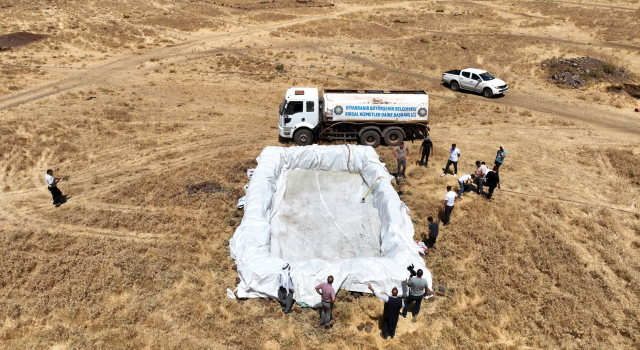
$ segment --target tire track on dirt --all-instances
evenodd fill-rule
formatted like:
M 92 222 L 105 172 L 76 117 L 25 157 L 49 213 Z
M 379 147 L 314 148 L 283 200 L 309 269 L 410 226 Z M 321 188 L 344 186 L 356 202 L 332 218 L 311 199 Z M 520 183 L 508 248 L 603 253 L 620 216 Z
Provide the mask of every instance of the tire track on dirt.
M 636 136 L 640 135 L 640 121 L 629 119 L 633 115 L 622 112 L 613 112 L 609 110 L 592 106 L 588 110 L 578 109 L 575 105 L 571 105 L 546 95 L 541 97 L 510 90 L 503 98 L 488 99 L 476 94 L 463 92 L 476 103 L 496 105 L 506 105 L 564 117 L 568 119 L 591 124 L 602 128 L 614 130 Z M 407 76 L 418 76 L 433 83 L 441 84 L 441 78 L 432 76 L 419 71 L 411 70 L 403 70 L 387 66 L 369 59 L 360 57 L 354 57 L 344 54 L 321 51 L 326 55 L 338 56 L 358 63 L 367 65 L 372 68 Z M 438 93 L 429 92 L 429 96 L 450 100 L 456 98 Z M 606 115 L 610 118 L 602 118 Z
M 223 32 L 217 33 L 203 37 L 195 38 L 185 42 L 166 46 L 160 49 L 152 50 L 136 56 L 125 56 L 105 64 L 87 72 L 82 73 L 57 81 L 48 83 L 28 90 L 5 96 L 0 97 L 0 111 L 55 95 L 81 86 L 99 83 L 111 77 L 115 72 L 130 73 L 125 71 L 154 58 L 160 57 L 164 58 L 185 55 L 184 50 L 202 45 L 222 44 L 223 42 L 259 32 L 268 31 L 292 25 L 304 23 L 315 20 L 335 18 L 342 15 L 369 9 L 375 9 L 400 6 L 412 3 L 413 2 L 403 2 L 380 5 L 355 7 L 337 12 L 331 15 L 315 15 L 275 24 L 263 26 L 254 26 L 231 33 Z
M 548 2 L 555 3 L 568 4 L 582 6 L 588 6 L 605 8 L 623 10 L 635 11 L 640 10 L 640 8 L 635 8 L 616 5 L 601 4 L 593 3 L 574 2 L 568 1 L 550 1 Z M 524 1 L 526 2 L 535 3 L 537 2 L 531 1 Z

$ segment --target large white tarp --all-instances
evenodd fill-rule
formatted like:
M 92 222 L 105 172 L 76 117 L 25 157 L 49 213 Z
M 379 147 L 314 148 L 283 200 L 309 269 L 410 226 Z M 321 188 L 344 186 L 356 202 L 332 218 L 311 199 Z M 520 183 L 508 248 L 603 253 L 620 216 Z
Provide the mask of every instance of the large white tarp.
M 244 218 L 230 242 L 231 257 L 237 263 L 240 280 L 237 291 L 238 297 L 277 297 L 278 286 L 277 277 L 284 262 L 290 263 L 292 279 L 295 287 L 294 300 L 314 306 L 320 303 L 320 297 L 313 289 L 330 275 L 334 276 L 333 287 L 352 291 L 367 292 L 369 283 L 376 289 L 390 292 L 394 286 L 406 294 L 407 266 L 413 264 L 416 270 L 421 268 L 431 290 L 432 280 L 413 240 L 414 230 L 406 205 L 400 200 L 391 183 L 392 178 L 372 147 L 351 145 L 329 146 L 312 145 L 301 147 L 266 147 L 257 159 L 258 164 L 246 193 Z M 371 187 L 364 203 L 360 202 Z

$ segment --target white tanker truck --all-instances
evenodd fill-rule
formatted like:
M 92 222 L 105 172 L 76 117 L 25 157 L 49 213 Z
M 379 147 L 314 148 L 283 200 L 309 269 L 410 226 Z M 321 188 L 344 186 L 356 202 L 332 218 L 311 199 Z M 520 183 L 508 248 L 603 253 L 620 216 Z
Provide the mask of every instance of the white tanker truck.
M 331 140 L 358 141 L 363 145 L 378 147 L 383 139 L 387 146 L 396 146 L 405 140 L 422 139 L 429 134 L 428 119 L 428 96 L 425 91 L 413 90 L 406 91 L 372 90 L 324 90 L 320 99 L 317 88 L 292 87 L 288 89 L 279 108 L 279 134 L 282 140 L 292 139 L 298 145 L 309 145 L 319 140 Z

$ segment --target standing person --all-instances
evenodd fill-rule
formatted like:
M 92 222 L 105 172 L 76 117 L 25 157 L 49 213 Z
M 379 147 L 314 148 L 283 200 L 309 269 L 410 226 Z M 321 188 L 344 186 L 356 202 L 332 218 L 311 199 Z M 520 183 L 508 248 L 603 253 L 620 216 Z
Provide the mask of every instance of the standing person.
M 321 315 L 321 319 L 320 326 L 324 325 L 325 329 L 331 328 L 330 321 L 332 317 L 332 311 L 333 305 L 335 301 L 336 296 L 335 291 L 332 285 L 334 279 L 333 276 L 329 276 L 326 283 L 323 282 L 315 287 L 317 293 L 321 295 L 321 302 L 322 306 Z
M 416 277 L 411 277 L 407 283 L 409 287 L 409 294 L 406 300 L 401 316 L 405 319 L 409 308 L 414 301 L 416 303 L 413 312 L 412 310 L 412 315 L 414 318 L 418 316 L 420 310 L 421 302 L 426 295 L 428 294 L 427 291 L 431 292 L 427 286 L 428 284 L 426 280 L 422 278 L 423 272 L 420 268 L 416 272 Z
M 450 156 L 447 162 L 446 167 L 443 174 L 440 175 L 442 176 L 446 176 L 446 174 L 449 170 L 451 164 L 452 165 L 453 163 L 454 169 L 454 178 L 457 177 L 457 166 L 458 160 L 461 155 L 461 154 L 460 150 L 456 147 L 456 144 L 452 144 L 451 148 L 450 149 Z
M 420 149 L 421 157 L 420 164 L 422 164 L 426 167 L 428 167 L 428 162 L 430 154 L 432 157 L 434 153 L 433 144 L 430 137 L 428 135 L 422 143 Z
M 452 191 L 452 187 L 451 186 L 447 186 L 447 194 L 445 195 L 444 206 L 444 213 L 445 217 L 443 223 L 444 227 L 448 225 L 450 221 L 450 216 L 452 211 L 454 207 L 454 203 L 457 196 L 455 192 Z
M 439 225 L 435 222 L 434 221 L 432 217 L 428 217 L 428 219 L 427 219 L 429 223 L 428 228 L 428 239 L 426 243 L 427 249 L 428 250 L 424 253 L 427 254 L 429 250 L 430 249 L 436 249 L 436 241 L 439 231 Z
M 486 166 L 479 161 L 475 161 L 477 162 L 475 163 L 477 168 L 475 172 L 475 176 L 477 181 L 477 194 L 482 194 L 483 192 L 483 187 L 485 179 L 485 174 L 486 174 L 488 170 Z
M 498 171 L 498 166 L 494 166 L 493 171 L 490 171 L 487 175 L 487 184 L 489 187 L 489 191 L 486 198 L 491 199 L 493 193 L 496 187 L 500 188 L 500 181 Z
M 377 297 L 385 303 L 383 311 L 383 330 L 382 335 L 385 340 L 389 335 L 393 340 L 401 308 L 404 308 L 404 302 L 402 298 L 398 296 L 398 290 L 395 286 L 392 290 L 392 296 L 388 296 L 385 292 L 376 292 L 370 284 L 368 287 L 374 294 Z
M 499 168 L 503 163 L 506 156 L 506 152 L 503 147 L 504 146 L 500 145 L 496 155 L 495 164 L 495 168 L 499 169 Z M 495 172 L 498 172 L 498 170 L 495 170 Z
M 407 156 L 409 155 L 409 151 L 407 147 L 406 148 L 403 141 L 399 146 L 394 149 L 393 153 L 397 160 L 398 173 L 398 177 L 403 176 L 401 177 L 405 177 L 406 165 Z M 402 169 L 401 171 L 401 167 L 402 165 Z
M 290 265 L 285 262 L 279 275 L 278 276 L 278 282 L 280 286 L 278 291 L 278 295 L 282 309 L 283 313 L 290 313 L 293 301 L 293 297 L 294 289 L 291 277 L 290 276 Z
M 467 191 L 469 191 L 469 185 L 474 182 L 475 177 L 474 173 L 470 175 L 462 175 L 458 180 L 460 188 L 460 190 L 458 196 L 459 199 L 462 199 L 462 194 Z
M 51 192 L 53 199 L 53 206 L 54 204 L 57 208 L 58 207 L 62 204 L 60 201 L 62 194 L 62 193 L 57 187 L 57 185 L 61 179 L 62 178 L 55 178 L 53 175 L 53 170 L 49 169 L 48 169 L 45 176 L 45 180 L 48 186 L 48 190 Z

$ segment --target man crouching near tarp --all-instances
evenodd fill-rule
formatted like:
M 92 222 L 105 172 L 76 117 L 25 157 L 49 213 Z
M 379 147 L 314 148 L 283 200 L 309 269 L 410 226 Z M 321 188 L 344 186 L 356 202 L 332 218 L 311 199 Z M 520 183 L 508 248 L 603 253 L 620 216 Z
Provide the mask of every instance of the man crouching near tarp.
M 393 339 L 395 335 L 395 332 L 399 317 L 401 308 L 404 308 L 404 302 L 402 297 L 398 297 L 398 290 L 395 286 L 392 290 L 392 296 L 388 296 L 385 292 L 380 293 L 375 291 L 371 285 L 367 286 L 374 294 L 377 297 L 385 303 L 383 311 L 383 330 L 382 335 L 385 340 L 389 336 Z
M 291 308 L 293 303 L 293 297 L 294 289 L 291 277 L 290 276 L 290 266 L 288 263 L 284 263 L 281 271 L 278 277 L 278 282 L 280 286 L 278 291 L 278 295 L 282 309 L 285 314 L 291 312 Z

